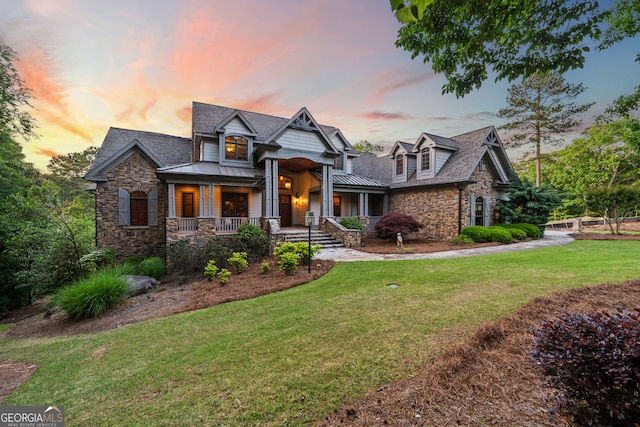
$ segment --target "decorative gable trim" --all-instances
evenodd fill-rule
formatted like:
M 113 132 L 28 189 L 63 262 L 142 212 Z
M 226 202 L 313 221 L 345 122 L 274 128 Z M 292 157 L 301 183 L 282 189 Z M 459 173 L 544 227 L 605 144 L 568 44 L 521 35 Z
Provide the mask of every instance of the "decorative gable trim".
M 295 129 L 303 131 L 310 131 L 317 134 L 325 147 L 327 151 L 335 155 L 339 152 L 332 142 L 318 124 L 313 117 L 305 107 L 303 107 L 289 120 L 266 139 L 268 143 L 274 142 L 280 137 L 289 129 Z

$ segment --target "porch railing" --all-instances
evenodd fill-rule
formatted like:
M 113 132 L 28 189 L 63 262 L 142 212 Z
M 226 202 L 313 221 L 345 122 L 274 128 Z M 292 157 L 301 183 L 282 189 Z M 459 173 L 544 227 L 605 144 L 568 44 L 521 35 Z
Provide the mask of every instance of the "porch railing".
M 260 217 L 223 217 L 221 218 L 215 218 L 216 224 L 216 230 L 219 232 L 236 232 L 239 226 L 247 223 L 258 226 L 260 225 Z
M 179 231 L 184 232 L 195 232 L 197 228 L 197 223 L 196 218 L 179 218 Z

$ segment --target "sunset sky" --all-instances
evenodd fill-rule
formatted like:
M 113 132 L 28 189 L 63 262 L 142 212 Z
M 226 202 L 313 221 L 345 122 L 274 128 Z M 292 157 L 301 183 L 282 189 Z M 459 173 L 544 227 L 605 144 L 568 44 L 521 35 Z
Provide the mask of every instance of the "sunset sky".
M 388 147 L 398 140 L 413 142 L 423 131 L 449 137 L 492 124 L 501 125 L 495 115 L 505 104 L 509 82 L 486 82 L 483 88 L 462 99 L 440 93 L 445 78 L 434 74 L 429 65 L 394 46 L 398 25 L 386 0 L 0 0 L 0 42 L 11 46 L 20 56 L 19 70 L 27 86 L 33 90 L 39 139 L 22 143 L 28 161 L 43 169 L 52 155 L 84 150 L 88 147 L 100 145 L 110 126 L 185 136 L 191 136 L 191 102 L 196 101 L 289 117 L 305 105 L 319 123 L 339 127 L 352 144 L 362 140 Z M 640 85 L 640 65 L 632 60 L 640 49 L 638 37 L 603 52 L 592 50 L 584 69 L 565 74 L 565 79 L 588 87 L 578 102 L 597 102 L 584 118 L 586 125 L 614 99 Z

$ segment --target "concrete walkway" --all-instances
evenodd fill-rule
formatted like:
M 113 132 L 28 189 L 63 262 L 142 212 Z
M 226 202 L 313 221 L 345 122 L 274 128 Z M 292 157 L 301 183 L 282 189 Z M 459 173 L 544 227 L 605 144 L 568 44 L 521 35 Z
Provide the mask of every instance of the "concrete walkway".
M 544 238 L 525 242 L 471 249 L 464 249 L 430 253 L 385 254 L 376 254 L 359 251 L 351 248 L 334 248 L 322 249 L 320 253 L 313 258 L 315 259 L 329 259 L 346 262 L 355 261 L 374 261 L 397 260 L 439 259 L 465 257 L 517 251 L 561 245 L 566 244 L 574 240 L 567 232 L 546 230 Z

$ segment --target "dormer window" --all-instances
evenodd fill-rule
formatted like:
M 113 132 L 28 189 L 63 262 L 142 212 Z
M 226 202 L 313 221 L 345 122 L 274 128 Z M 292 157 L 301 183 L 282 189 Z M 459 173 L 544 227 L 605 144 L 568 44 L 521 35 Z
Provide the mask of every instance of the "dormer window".
M 421 159 L 420 157 L 421 165 L 421 169 L 422 171 L 426 171 L 431 169 L 431 149 L 428 147 L 426 147 L 421 150 Z
M 248 161 L 248 140 L 242 137 L 238 136 L 227 136 L 225 139 L 225 159 L 229 160 Z
M 341 155 L 335 158 L 334 161 L 334 169 L 339 171 L 343 171 L 344 169 L 344 157 L 341 153 Z
M 404 155 L 399 153 L 396 157 L 396 169 L 395 173 L 397 176 L 402 175 L 403 175 L 404 171 Z

